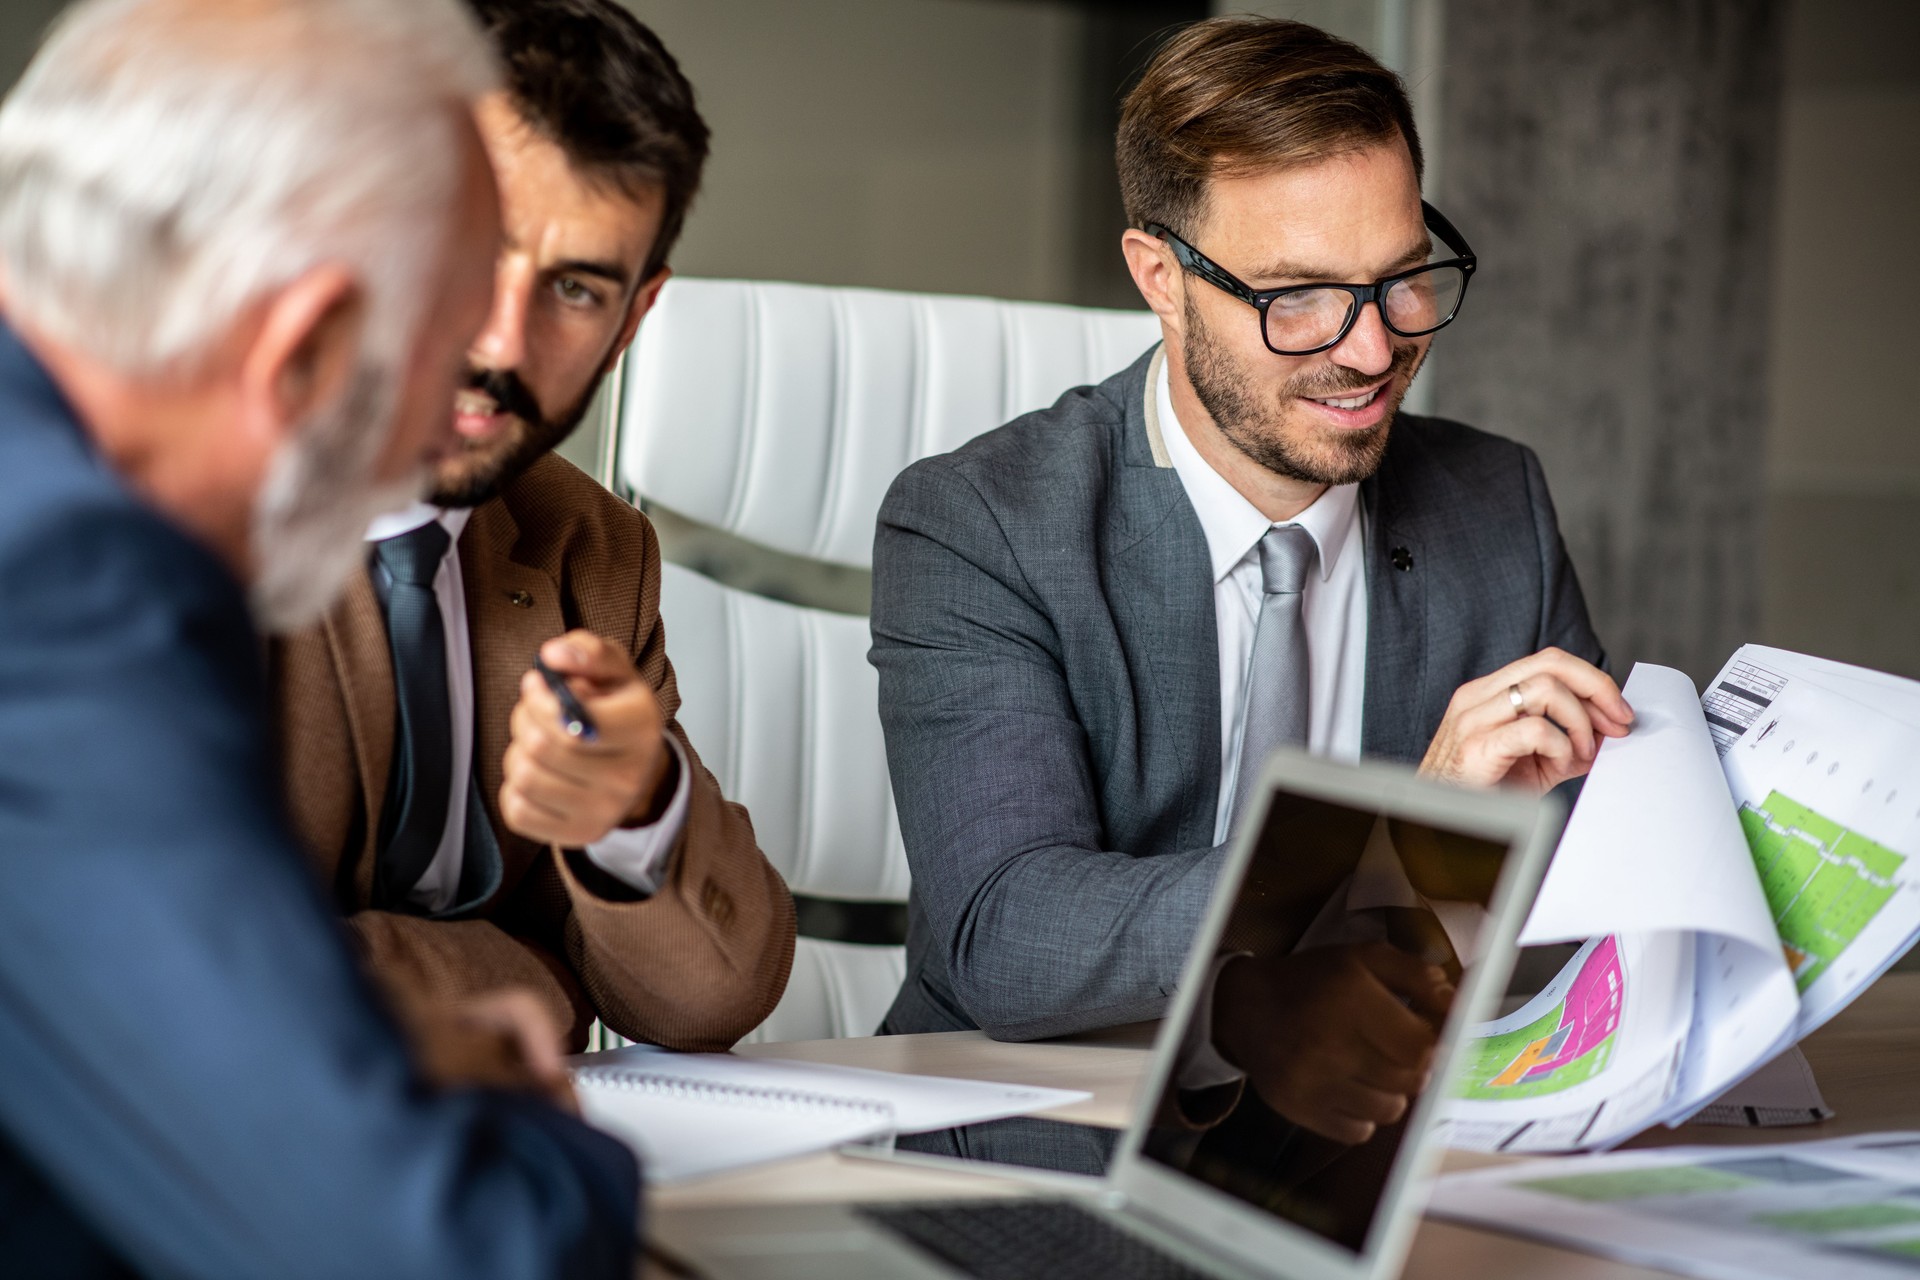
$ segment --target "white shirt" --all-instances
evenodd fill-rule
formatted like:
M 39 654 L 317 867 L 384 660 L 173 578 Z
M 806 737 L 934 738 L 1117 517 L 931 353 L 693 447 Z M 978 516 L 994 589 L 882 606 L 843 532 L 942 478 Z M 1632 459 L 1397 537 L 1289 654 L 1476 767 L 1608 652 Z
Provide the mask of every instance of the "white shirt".
M 1192 444 L 1173 409 L 1166 363 L 1161 360 L 1156 396 L 1163 443 L 1201 524 L 1209 549 L 1213 576 L 1221 697 L 1220 775 L 1214 843 L 1223 844 L 1228 838 L 1246 716 L 1245 702 L 1255 632 L 1263 590 L 1257 545 L 1274 525 L 1206 461 Z M 1364 531 L 1357 483 L 1331 487 L 1291 522 L 1308 531 L 1317 545 L 1317 572 L 1310 573 L 1301 596 L 1309 663 L 1309 750 L 1343 760 L 1360 759 L 1367 634 Z
M 464 862 L 465 830 L 474 741 L 474 695 L 469 624 L 457 543 L 472 513 L 467 509 L 444 509 L 418 502 L 406 510 L 378 518 L 369 527 L 365 540 L 375 542 L 404 534 L 437 519 L 450 535 L 449 552 L 442 559 L 433 584 L 445 636 L 452 732 L 452 763 L 446 825 L 435 857 L 407 897 L 430 912 L 444 911 L 455 904 Z M 676 792 L 661 820 L 647 827 L 616 830 L 584 851 L 602 870 L 642 893 L 657 890 L 660 864 L 684 826 L 690 788 L 688 764 L 677 742 L 668 734 L 666 741 L 679 763 Z

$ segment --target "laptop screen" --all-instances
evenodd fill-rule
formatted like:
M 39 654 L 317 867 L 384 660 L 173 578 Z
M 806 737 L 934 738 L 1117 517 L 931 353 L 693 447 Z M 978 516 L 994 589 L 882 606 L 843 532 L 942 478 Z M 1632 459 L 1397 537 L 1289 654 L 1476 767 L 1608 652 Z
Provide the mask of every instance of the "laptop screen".
M 1509 845 L 1478 836 L 1279 789 L 1272 800 L 1187 1025 L 1140 1152 L 1143 1158 L 1294 1223 L 1346 1251 L 1361 1252 L 1384 1200 L 1414 1100 L 1425 1090 L 1441 1031 L 1453 1016 L 1460 974 L 1477 959 Z

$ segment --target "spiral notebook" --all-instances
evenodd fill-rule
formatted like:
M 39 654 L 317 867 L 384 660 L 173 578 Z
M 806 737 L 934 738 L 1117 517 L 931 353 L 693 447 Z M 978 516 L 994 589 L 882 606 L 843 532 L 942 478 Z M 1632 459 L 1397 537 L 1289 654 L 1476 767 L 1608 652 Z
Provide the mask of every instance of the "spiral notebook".
M 892 1139 L 895 1113 L 883 1102 L 796 1090 L 717 1083 L 662 1068 L 604 1067 L 575 1071 L 574 1079 L 583 1119 L 627 1143 L 640 1157 L 648 1184 L 666 1183 L 862 1141 Z
M 1035 1112 L 1087 1099 L 1084 1092 L 721 1054 L 678 1054 L 639 1045 L 573 1059 L 573 1079 L 584 1119 L 629 1144 L 640 1156 L 649 1184 L 672 1182 L 859 1142 L 888 1142 L 895 1133 L 923 1132 Z

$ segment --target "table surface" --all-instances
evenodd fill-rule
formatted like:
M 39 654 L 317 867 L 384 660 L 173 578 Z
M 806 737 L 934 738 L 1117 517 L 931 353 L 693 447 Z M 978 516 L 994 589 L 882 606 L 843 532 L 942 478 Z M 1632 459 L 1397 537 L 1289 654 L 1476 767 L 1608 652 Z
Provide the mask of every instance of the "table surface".
M 1154 1024 L 1031 1044 L 996 1043 L 977 1032 L 751 1045 L 737 1051 L 749 1055 L 1093 1091 L 1090 1099 L 1038 1115 L 1122 1129 L 1131 1119 L 1135 1091 L 1149 1058 Z M 1685 1144 L 1728 1145 L 1787 1142 L 1920 1126 L 1920 973 L 1888 975 L 1801 1046 L 1836 1117 L 1824 1123 L 1780 1129 L 1745 1129 L 1692 1125 L 1649 1132 L 1627 1145 L 1638 1147 Z M 950 1195 L 1031 1195 L 1032 1186 L 959 1166 L 934 1168 L 856 1158 L 827 1153 L 661 1189 L 651 1196 L 650 1214 L 703 1206 L 829 1200 L 877 1200 Z M 1551 1276 L 1559 1280 L 1623 1280 L 1667 1274 L 1430 1219 L 1422 1222 L 1403 1275 L 1409 1280 Z M 1448 1153 L 1443 1168 L 1468 1168 L 1502 1158 Z

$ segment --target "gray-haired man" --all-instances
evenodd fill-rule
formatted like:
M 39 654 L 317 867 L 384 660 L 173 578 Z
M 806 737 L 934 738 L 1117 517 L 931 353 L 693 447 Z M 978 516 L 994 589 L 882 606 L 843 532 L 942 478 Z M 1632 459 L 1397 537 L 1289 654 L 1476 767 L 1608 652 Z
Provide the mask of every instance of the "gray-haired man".
M 371 1000 L 287 832 L 278 801 L 253 615 L 270 628 L 309 622 L 358 560 L 366 521 L 418 492 L 427 467 L 451 445 L 445 412 L 466 342 L 486 315 L 500 214 L 470 107 L 496 83 L 484 41 L 449 0 L 86 0 L 65 17 L 0 113 L 0 707 L 0 1254 L 9 1276 L 566 1277 L 631 1275 L 638 1185 L 630 1154 L 534 1096 L 431 1087 Z

